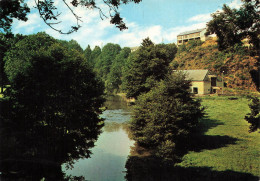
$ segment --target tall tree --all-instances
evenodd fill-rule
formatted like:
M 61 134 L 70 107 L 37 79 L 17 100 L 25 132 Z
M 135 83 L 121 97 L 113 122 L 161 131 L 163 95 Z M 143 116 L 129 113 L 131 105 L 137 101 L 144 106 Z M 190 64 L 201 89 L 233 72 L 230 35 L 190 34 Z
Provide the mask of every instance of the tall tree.
M 135 98 L 141 94 L 149 91 L 155 84 L 157 82 L 165 78 L 165 76 L 169 71 L 169 64 L 171 60 L 167 54 L 167 50 L 161 45 L 156 45 L 148 38 L 144 39 L 140 48 L 135 52 L 134 52 L 133 56 L 130 56 L 129 64 L 130 64 L 125 76 L 124 77 L 124 86 L 126 90 L 127 97 L 133 97 Z
M 167 159 L 165 160 L 179 161 L 180 157 L 187 152 L 188 143 L 198 124 L 198 119 L 203 116 L 203 108 L 200 107 L 200 101 L 192 99 L 190 92 L 190 82 L 185 80 L 185 75 L 178 73 L 172 75 L 168 75 L 166 79 L 161 81 L 154 86 L 150 91 L 139 96 L 136 102 L 136 105 L 134 109 L 134 114 L 132 119 L 130 128 L 132 129 L 133 138 L 137 143 L 138 145 L 148 149 L 151 153 L 160 158 Z
M 1 127 L 0 134 L 0 145 L 9 145 L 6 147 L 0 147 L 0 170 L 2 174 L 13 173 L 28 176 L 25 180 L 39 180 L 43 177 L 52 180 L 60 180 L 60 175 L 57 177 L 52 175 L 52 168 L 61 170 L 61 164 L 65 163 L 72 164 L 74 159 L 84 158 L 88 158 L 91 153 L 90 148 L 92 148 L 100 133 L 103 125 L 103 120 L 98 116 L 101 112 L 100 108 L 104 100 L 102 97 L 104 89 L 103 85 L 95 76 L 93 72 L 84 61 L 84 55 L 79 52 L 61 45 L 58 41 L 44 33 L 39 33 L 35 35 L 31 35 L 15 44 L 5 57 L 6 63 L 5 67 L 11 86 L 4 93 L 4 98 L 0 100 L 0 123 Z M 31 178 L 36 172 L 38 176 Z
M 237 43 L 241 43 L 241 39 L 242 40 L 246 38 L 250 40 L 248 42 L 252 44 L 254 49 L 258 51 L 260 47 L 260 39 L 259 35 L 260 29 L 260 25 L 259 0 L 244 0 L 244 2 L 240 9 L 232 9 L 225 4 L 222 9 L 224 11 L 212 14 L 213 19 L 207 24 L 207 34 L 211 34 L 215 33 L 217 35 L 219 47 L 221 50 L 232 47 Z
M 99 46 L 95 46 L 91 54 L 90 60 L 94 62 L 94 66 L 96 64 L 97 60 L 101 53 L 101 48 Z
M 90 45 L 88 45 L 86 49 L 84 51 L 84 55 L 86 59 L 87 62 L 93 67 L 94 67 L 94 61 L 95 60 L 91 59 L 91 55 L 92 51 L 90 47 Z
M 101 77 L 103 81 L 106 81 L 111 68 L 112 64 L 116 57 L 119 53 L 121 51 L 121 47 L 117 44 L 116 44 L 109 43 L 104 46 L 100 55 L 99 56 L 95 65 L 95 70 L 100 77 Z
M 127 59 L 131 52 L 131 49 L 127 47 L 124 47 L 116 57 L 111 66 L 111 69 L 108 75 L 107 81 L 107 85 L 106 87 L 110 93 L 111 92 L 116 91 L 116 92 L 120 90 L 119 89 L 122 83 L 122 71 L 125 65 L 125 63 Z

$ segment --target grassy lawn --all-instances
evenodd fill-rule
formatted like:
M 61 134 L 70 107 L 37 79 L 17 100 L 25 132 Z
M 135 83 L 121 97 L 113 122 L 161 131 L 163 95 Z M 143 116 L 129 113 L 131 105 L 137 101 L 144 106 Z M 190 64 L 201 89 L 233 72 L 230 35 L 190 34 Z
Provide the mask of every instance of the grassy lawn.
M 244 117 L 249 111 L 247 98 L 239 98 L 236 100 L 230 100 L 226 97 L 202 97 L 202 105 L 206 107 L 207 116 L 201 121 L 203 136 L 200 137 L 195 149 L 184 156 L 184 160 L 178 165 L 183 168 L 193 167 L 207 168 L 214 172 L 230 172 L 242 174 L 247 173 L 255 176 L 260 177 L 260 133 L 257 132 L 253 133 L 248 133 L 249 124 L 244 119 Z

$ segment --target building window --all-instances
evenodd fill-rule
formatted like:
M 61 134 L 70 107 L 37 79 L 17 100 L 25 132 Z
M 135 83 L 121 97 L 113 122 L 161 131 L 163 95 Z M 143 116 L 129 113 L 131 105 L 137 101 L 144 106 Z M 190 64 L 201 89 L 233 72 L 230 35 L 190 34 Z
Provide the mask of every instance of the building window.
M 211 80 L 211 86 L 216 86 L 217 77 L 216 79 L 216 77 L 212 77 Z
M 179 43 L 182 43 L 182 40 L 180 40 Z
M 194 94 L 198 94 L 198 88 L 197 87 L 193 87 L 193 92 Z

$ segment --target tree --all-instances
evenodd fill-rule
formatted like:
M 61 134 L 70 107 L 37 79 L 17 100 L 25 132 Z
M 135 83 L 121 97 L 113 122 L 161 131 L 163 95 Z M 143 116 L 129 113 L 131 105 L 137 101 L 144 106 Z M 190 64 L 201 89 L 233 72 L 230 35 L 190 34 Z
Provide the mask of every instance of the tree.
M 165 49 L 167 58 L 168 59 L 167 61 L 171 62 L 175 57 L 176 54 L 178 49 L 175 43 L 171 43 L 169 44 L 158 44 L 157 46 L 163 49 Z
M 122 69 L 124 68 L 125 64 L 126 61 L 131 52 L 131 49 L 127 47 L 124 47 L 120 52 L 115 58 L 111 66 L 111 69 L 108 75 L 107 80 L 107 88 L 109 92 L 118 91 L 122 83 Z
M 132 97 L 137 98 L 140 94 L 148 92 L 156 83 L 156 82 L 161 80 L 165 78 L 165 76 L 169 71 L 169 64 L 172 57 L 168 54 L 168 50 L 162 45 L 156 45 L 148 38 L 143 40 L 141 47 L 130 56 L 129 67 L 124 78 L 124 86 L 128 97 Z
M 136 141 L 138 145 L 151 151 L 152 155 L 168 160 L 178 161 L 183 154 L 187 152 L 188 142 L 194 132 L 199 120 L 203 115 L 203 108 L 201 108 L 200 102 L 192 98 L 190 92 L 190 81 L 185 81 L 185 75 L 178 73 L 172 75 L 168 75 L 166 79 L 159 82 L 148 92 L 139 96 L 136 102 L 136 105 L 134 109 L 134 114 L 130 124 L 134 140 Z
M 86 61 L 91 65 L 89 66 L 94 67 L 94 62 L 93 61 L 95 60 L 91 59 L 91 55 L 92 51 L 90 47 L 90 45 L 88 45 L 86 49 L 84 50 L 84 54 Z
M 8 47 L 6 39 L 3 34 L 1 34 L 0 41 L 0 82 L 1 82 L 0 86 L 1 88 L 0 93 L 3 93 L 3 89 L 7 78 L 6 79 L 6 75 L 4 71 L 4 63 L 3 59 L 5 55 L 6 50 L 7 52 Z
M 99 46 L 95 46 L 92 52 L 91 53 L 90 59 L 93 63 L 95 65 L 99 56 L 101 53 L 101 48 Z
M 72 49 L 76 50 L 81 53 L 83 53 L 83 50 L 79 44 L 76 40 L 72 40 L 68 41 L 64 40 L 58 40 L 62 46 L 64 46 L 68 49 L 72 50 Z
M 57 8 L 54 4 L 54 0 L 35 0 L 36 6 L 38 10 L 40 16 L 46 24 L 54 30 L 62 34 L 68 34 L 72 33 L 76 31 L 81 27 L 79 22 L 82 22 L 81 18 L 76 14 L 72 7 L 76 8 L 80 6 L 89 9 L 95 9 L 99 11 L 100 17 L 102 19 L 110 17 L 110 23 L 115 24 L 118 29 L 123 30 L 127 28 L 118 10 L 119 6 L 123 4 L 127 4 L 133 2 L 138 3 L 142 0 L 104 0 L 102 5 L 98 5 L 95 0 L 72 0 L 69 5 L 65 0 L 61 0 L 65 5 L 71 12 L 74 17 L 77 25 L 71 26 L 70 30 L 66 31 L 66 32 L 60 29 L 58 29 L 54 26 L 60 23 L 59 16 L 61 13 L 57 12 Z M 4 10 L 0 12 L 0 17 L 1 21 L 0 26 L 0 30 L 3 29 L 6 33 L 10 33 L 11 27 L 12 22 L 13 22 L 12 18 L 15 18 L 19 20 L 27 21 L 26 15 L 30 12 L 30 10 L 27 5 L 23 0 L 0 0 L 0 9 Z M 107 6 L 109 10 L 109 15 L 105 14 L 103 9 L 103 5 Z
M 249 123 L 250 123 L 249 132 L 254 132 L 258 130 L 259 128 L 260 130 L 260 100 L 256 97 L 250 97 L 251 101 L 251 103 L 249 105 L 250 111 L 252 111 L 245 116 L 245 120 Z
M 121 51 L 121 47 L 117 44 L 107 43 L 103 48 L 101 53 L 97 59 L 97 61 L 95 65 L 95 70 L 100 77 L 101 77 L 103 81 L 106 81 L 111 68 L 112 64 L 116 57 L 119 53 Z
M 13 172 L 26 176 L 36 174 L 34 178 L 28 177 L 24 180 L 39 180 L 43 177 L 52 180 L 60 180 L 62 174 L 56 175 L 54 179 L 53 175 L 58 169 L 61 173 L 61 164 L 65 163 L 72 164 L 74 159 L 84 158 L 88 158 L 91 153 L 90 148 L 92 148 L 100 133 L 103 125 L 103 120 L 98 116 L 101 112 L 100 108 L 104 101 L 103 96 L 104 86 L 95 76 L 94 72 L 89 68 L 84 59 L 84 55 L 74 49 L 70 49 L 61 45 L 58 41 L 44 33 L 39 33 L 35 35 L 31 35 L 15 44 L 15 45 L 7 54 L 5 58 L 6 62 L 5 68 L 11 85 L 4 93 L 4 98 L 0 100 L 0 121 L 1 129 L 0 144 L 9 146 L 0 148 L 0 170 L 2 174 Z
M 244 0 L 244 3 L 240 9 L 232 9 L 225 4 L 222 9 L 224 11 L 212 14 L 213 19 L 207 24 L 207 34 L 211 34 L 215 33 L 217 35 L 218 39 L 219 48 L 222 50 L 229 48 L 232 48 L 235 44 L 240 43 L 243 39 L 248 38 L 250 43 L 252 44 L 254 49 L 258 51 L 260 47 L 260 39 L 259 35 L 260 27 L 259 1 L 260 0 Z
M 0 93 L 2 93 L 4 89 L 4 87 L 8 82 L 6 74 L 4 70 L 5 63 L 4 60 L 5 53 L 10 49 L 12 45 L 13 45 L 19 41 L 26 37 L 26 36 L 19 34 L 17 34 L 13 37 L 7 37 L 3 34 L 0 34 L 0 83 L 1 81 L 0 85 L 1 89 Z
M 6 32 L 4 33 L 10 34 L 11 30 L 11 25 L 13 21 L 13 18 L 24 21 L 27 21 L 27 17 L 26 16 L 30 11 L 26 3 L 23 2 L 23 0 L 1 0 L 0 3 L 0 10 L 1 8 L 0 15 L 0 30 L 2 33 Z

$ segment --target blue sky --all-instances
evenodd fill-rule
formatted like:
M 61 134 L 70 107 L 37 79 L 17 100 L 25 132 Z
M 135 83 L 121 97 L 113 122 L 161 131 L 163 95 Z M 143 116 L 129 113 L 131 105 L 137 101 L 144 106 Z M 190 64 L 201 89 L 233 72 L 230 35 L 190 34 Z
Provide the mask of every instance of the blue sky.
M 82 21 L 80 30 L 69 35 L 63 35 L 56 32 L 43 23 L 34 7 L 34 0 L 25 0 L 31 9 L 31 12 L 28 16 L 28 21 L 26 22 L 15 20 L 13 24 L 13 33 L 31 34 L 43 31 L 58 39 L 70 40 L 72 39 L 77 40 L 84 50 L 89 44 L 92 48 L 96 45 L 103 46 L 107 43 L 116 43 L 123 47 L 127 46 L 132 47 L 139 46 L 144 38 L 149 37 L 154 43 L 176 43 L 177 35 L 182 32 L 206 27 L 206 24 L 211 18 L 210 14 L 222 9 L 224 3 L 233 8 L 238 8 L 241 4 L 241 0 L 144 0 L 138 4 L 131 3 L 120 7 L 119 10 L 129 29 L 122 32 L 113 25 L 110 24 L 108 18 L 102 21 L 99 17 L 98 11 L 79 8 L 75 9 L 76 13 L 81 17 Z M 61 17 L 61 23 L 56 26 L 66 31 L 67 27 L 75 24 L 74 18 L 69 12 L 69 11 L 64 5 L 61 0 L 54 0 L 59 12 L 62 12 Z M 102 4 L 101 7 L 105 8 Z

